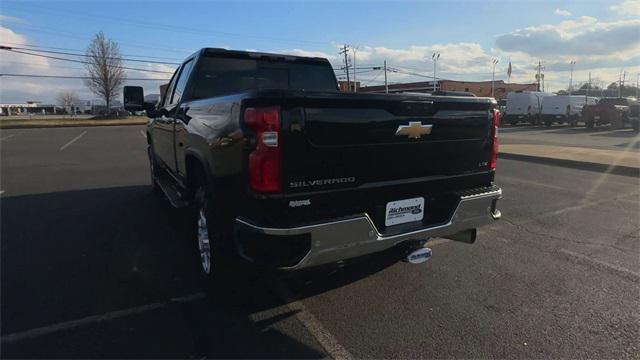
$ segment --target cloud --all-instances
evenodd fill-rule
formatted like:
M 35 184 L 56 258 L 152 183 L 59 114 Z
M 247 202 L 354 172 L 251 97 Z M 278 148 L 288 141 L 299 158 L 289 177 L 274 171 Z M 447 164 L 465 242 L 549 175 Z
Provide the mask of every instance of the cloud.
M 431 81 L 433 72 L 433 64 L 431 57 L 434 52 L 442 54 L 437 64 L 437 76 L 441 78 L 486 80 L 491 78 L 491 59 L 496 56 L 491 49 L 486 51 L 479 43 L 461 42 L 457 43 L 431 44 L 427 45 L 411 45 L 407 47 L 399 48 L 363 45 L 359 47 L 356 53 L 357 57 L 357 80 L 362 81 L 364 85 L 379 85 L 383 83 L 384 77 L 381 67 L 386 60 L 389 70 L 387 76 L 390 83 L 399 82 L 424 81 Z M 343 55 L 338 54 L 340 49 L 336 45 L 334 54 L 322 52 L 297 49 L 268 51 L 272 52 L 305 56 L 317 56 L 327 58 L 337 68 L 342 68 L 344 61 Z M 347 76 L 341 71 L 337 69 L 336 73 L 341 80 Z M 506 57 L 501 65 L 507 67 Z M 500 68 L 496 72 L 505 73 Z M 353 72 L 350 72 L 350 78 L 353 79 Z M 374 71 L 372 67 L 379 67 Z
M 578 57 L 603 57 L 613 59 L 625 59 L 631 57 L 640 52 L 640 19 L 607 22 L 603 22 L 591 17 L 583 16 L 576 20 L 567 20 L 555 25 L 544 25 L 519 29 L 507 34 L 499 35 L 496 40 L 496 46 L 502 51 L 519 51 L 535 57 L 571 56 Z
M 555 15 L 559 16 L 568 17 L 572 15 L 568 10 L 560 9 L 561 8 L 556 8 L 554 12 Z
M 276 50 L 275 52 L 280 54 L 284 54 L 297 56 L 312 57 L 318 57 L 325 58 L 329 59 L 333 57 L 337 57 L 335 55 L 331 55 L 325 52 L 317 51 L 312 51 L 300 49 L 294 49 L 290 50 Z
M 16 23 L 26 23 L 26 21 L 20 18 L 15 17 L 6 15 L 0 14 L 0 23 L 5 23 L 9 22 Z
M 617 13 L 621 15 L 640 16 L 640 0 L 626 0 L 618 4 L 610 6 L 610 10 Z

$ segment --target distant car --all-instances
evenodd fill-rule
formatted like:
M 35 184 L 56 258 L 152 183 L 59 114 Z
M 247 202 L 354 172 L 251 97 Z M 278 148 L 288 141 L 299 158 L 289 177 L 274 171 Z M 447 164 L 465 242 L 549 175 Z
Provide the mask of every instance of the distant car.
M 635 98 L 627 98 L 619 97 L 617 98 L 601 98 L 598 103 L 594 105 L 587 105 L 583 107 L 582 117 L 586 127 L 588 128 L 592 128 L 596 125 L 600 125 L 611 124 L 612 129 L 619 129 L 624 128 L 625 124 L 630 123 L 629 114 L 629 107 L 638 103 Z
M 541 115 L 541 119 L 545 126 L 549 127 L 554 123 L 567 123 L 572 126 L 576 126 L 582 115 L 582 110 L 585 105 L 592 105 L 597 104 L 598 99 L 594 97 L 559 95 L 558 96 L 546 97 L 542 100 Z
M 536 125 L 540 122 L 540 111 L 543 98 L 555 96 L 555 94 L 543 92 L 521 91 L 507 93 L 507 96 L 505 120 L 511 125 L 515 125 L 521 122 L 527 122 Z

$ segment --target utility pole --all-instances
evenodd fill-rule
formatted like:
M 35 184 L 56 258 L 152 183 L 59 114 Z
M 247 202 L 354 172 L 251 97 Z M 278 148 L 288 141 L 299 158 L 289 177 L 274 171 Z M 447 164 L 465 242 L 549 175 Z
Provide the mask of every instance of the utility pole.
M 640 100 L 640 97 L 638 96 L 639 92 L 640 82 L 640 74 L 637 74 L 636 89 L 636 99 L 639 100 Z
M 572 81 L 574 65 L 576 64 L 576 62 L 572 60 L 570 63 L 570 69 L 571 67 L 570 74 L 570 79 L 568 91 L 570 97 L 572 93 Z
M 543 68 L 542 63 L 543 62 L 539 61 L 537 67 L 536 66 L 537 71 L 537 75 L 536 76 L 538 91 L 544 91 L 544 84 L 542 88 L 541 87 L 542 76 L 541 71 Z
M 491 95 L 494 99 L 495 97 L 495 69 L 497 64 L 499 60 L 497 59 L 493 59 L 492 62 L 493 67 L 492 78 L 492 88 Z
M 622 74 L 623 70 L 621 68 L 619 78 L 618 95 L 618 97 L 621 97 L 622 78 Z
M 437 83 L 436 76 L 436 68 L 437 62 L 440 56 L 440 53 L 433 53 L 432 58 L 432 60 L 434 64 L 434 68 L 433 83 L 433 92 L 437 91 L 436 90 L 436 81 Z
M 585 103 L 586 105 L 588 101 L 589 91 L 590 93 L 591 79 L 591 72 L 589 72 L 589 79 L 587 87 L 585 94 Z
M 385 93 L 388 94 L 388 90 L 387 73 L 387 63 L 385 59 L 384 62 L 384 77 L 385 89 Z
M 353 69 L 354 87 L 354 92 L 357 92 L 358 83 L 357 82 L 356 75 L 357 71 L 356 66 L 356 53 L 359 47 L 357 46 L 353 46 Z
M 343 50 L 339 53 L 344 55 L 345 68 L 347 80 L 347 92 L 351 91 L 350 90 L 350 83 L 349 72 L 348 53 L 349 49 L 347 45 L 345 45 L 347 44 L 343 45 Z

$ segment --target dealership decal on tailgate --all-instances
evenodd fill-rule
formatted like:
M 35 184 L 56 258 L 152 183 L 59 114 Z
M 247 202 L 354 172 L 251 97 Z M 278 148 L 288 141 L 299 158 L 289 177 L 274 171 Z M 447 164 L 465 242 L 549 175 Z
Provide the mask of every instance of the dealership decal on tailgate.
M 387 203 L 386 210 L 385 226 L 390 226 L 398 224 L 422 220 L 424 216 L 424 198 L 422 197 L 394 201 Z

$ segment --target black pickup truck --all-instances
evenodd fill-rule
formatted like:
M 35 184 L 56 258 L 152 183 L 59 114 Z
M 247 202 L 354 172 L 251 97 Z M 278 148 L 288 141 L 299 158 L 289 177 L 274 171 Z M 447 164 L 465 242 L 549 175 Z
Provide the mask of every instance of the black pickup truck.
M 496 206 L 502 190 L 494 184 L 498 147 L 499 112 L 492 98 L 340 93 L 331 64 L 325 59 L 205 48 L 188 57 L 175 73 L 158 104 L 145 104 L 142 87 L 125 87 L 124 93 L 125 108 L 130 111 L 146 110 L 150 119 L 147 129 L 148 152 L 153 186 L 175 206 L 193 208 L 193 245 L 198 249 L 203 274 L 208 278 L 221 271 L 219 257 L 230 252 L 254 263 L 292 270 L 333 263 L 402 245 L 414 252 L 406 260 L 420 262 L 431 255 L 424 247 L 425 240 L 436 236 L 472 243 L 478 227 L 501 218 Z

